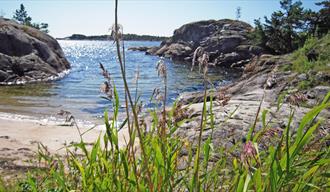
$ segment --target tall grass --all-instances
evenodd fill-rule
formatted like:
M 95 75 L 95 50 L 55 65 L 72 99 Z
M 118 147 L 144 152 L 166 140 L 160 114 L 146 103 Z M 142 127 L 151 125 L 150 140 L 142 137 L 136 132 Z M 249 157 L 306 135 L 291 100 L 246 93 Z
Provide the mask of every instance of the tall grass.
M 201 115 L 197 146 L 184 139 L 177 136 L 176 132 L 182 123 L 191 120 L 188 109 L 175 101 L 171 109 L 166 109 L 167 80 L 166 65 L 162 60 L 157 69 L 164 82 L 163 105 L 161 109 L 150 110 L 151 123 L 147 125 L 139 118 L 138 97 L 133 98 L 126 78 L 125 67 L 125 57 L 122 39 L 121 27 L 118 23 L 117 10 L 119 4 L 116 0 L 115 19 L 115 24 L 113 28 L 113 36 L 115 40 L 118 58 L 125 90 L 126 117 L 122 123 L 118 125 L 119 99 L 117 90 L 105 68 L 102 64 L 101 68 L 108 83 L 107 93 L 109 101 L 113 103 L 113 111 L 110 115 L 106 110 L 104 116 L 106 133 L 98 137 L 92 147 L 88 147 L 81 137 L 81 141 L 66 148 L 66 156 L 51 155 L 44 146 L 40 145 L 39 155 L 40 161 L 46 164 L 47 169 L 31 172 L 27 176 L 26 180 L 20 182 L 18 187 L 20 191 L 149 191 L 273 191 L 324 191 L 329 190 L 329 149 L 326 143 L 329 139 L 329 135 L 320 138 L 318 129 L 322 126 L 322 120 L 317 118 L 322 111 L 330 107 L 330 93 L 326 95 L 324 101 L 312 109 L 302 118 L 299 127 L 293 127 L 294 108 L 292 108 L 289 119 L 284 130 L 275 132 L 270 123 L 266 121 L 267 111 L 261 111 L 260 107 L 245 141 L 236 143 L 232 148 L 214 147 L 212 143 L 213 139 L 212 133 L 205 141 L 201 140 L 206 127 L 213 130 L 215 121 L 213 111 L 213 96 L 207 102 L 207 70 L 208 58 L 206 54 L 201 54 L 200 66 L 203 70 L 204 84 L 204 97 Z M 126 146 L 120 147 L 118 132 L 122 127 L 128 127 L 129 139 Z M 256 130 L 256 121 L 261 121 L 263 126 L 260 130 Z M 274 135 L 279 137 L 273 142 L 263 142 L 268 139 L 274 139 Z M 0 187 L 4 192 L 9 189 Z M 262 142 L 263 148 L 259 147 Z

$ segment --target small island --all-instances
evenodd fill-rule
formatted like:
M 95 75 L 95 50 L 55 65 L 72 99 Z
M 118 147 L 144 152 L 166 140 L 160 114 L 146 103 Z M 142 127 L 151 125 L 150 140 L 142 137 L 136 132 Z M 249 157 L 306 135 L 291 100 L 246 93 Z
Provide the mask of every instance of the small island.
M 163 41 L 168 39 L 168 37 L 156 36 L 146 35 L 128 34 L 124 34 L 123 36 L 123 40 L 130 41 Z M 91 40 L 106 41 L 113 40 L 112 36 L 110 35 L 89 36 L 87 36 L 80 34 L 74 34 L 70 36 L 63 38 L 57 38 L 57 40 Z

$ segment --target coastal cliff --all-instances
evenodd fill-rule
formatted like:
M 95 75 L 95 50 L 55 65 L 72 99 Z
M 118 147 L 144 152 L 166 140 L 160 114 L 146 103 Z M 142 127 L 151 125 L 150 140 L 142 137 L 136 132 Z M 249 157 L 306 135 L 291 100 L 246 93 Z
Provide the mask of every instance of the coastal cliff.
M 70 69 L 70 65 L 57 41 L 49 35 L 31 27 L 19 24 L 12 20 L 1 18 L 0 19 L 0 84 L 22 84 L 31 82 L 46 81 L 61 77 L 60 73 Z

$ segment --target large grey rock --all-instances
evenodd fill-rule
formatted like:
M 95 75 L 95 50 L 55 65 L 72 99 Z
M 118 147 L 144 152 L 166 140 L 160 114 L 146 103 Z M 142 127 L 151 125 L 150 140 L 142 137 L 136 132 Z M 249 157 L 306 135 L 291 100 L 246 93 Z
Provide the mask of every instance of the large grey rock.
M 0 84 L 16 84 L 40 81 L 45 81 L 58 78 L 60 73 L 65 71 L 71 67 L 65 56 L 60 46 L 56 40 L 50 36 L 36 29 L 27 26 L 21 25 L 9 19 L 0 18 Z
M 147 50 L 146 53 L 166 57 L 178 61 L 191 63 L 193 56 L 193 54 L 197 47 L 202 47 L 210 56 L 210 62 L 217 66 L 237 67 L 241 67 L 250 61 L 250 59 L 256 55 L 260 55 L 263 51 L 260 47 L 252 45 L 249 39 L 249 32 L 253 29 L 250 25 L 244 22 L 234 20 L 225 19 L 221 20 L 211 20 L 195 22 L 186 24 L 175 30 L 173 36 L 169 39 L 162 42 L 158 49 L 154 47 Z

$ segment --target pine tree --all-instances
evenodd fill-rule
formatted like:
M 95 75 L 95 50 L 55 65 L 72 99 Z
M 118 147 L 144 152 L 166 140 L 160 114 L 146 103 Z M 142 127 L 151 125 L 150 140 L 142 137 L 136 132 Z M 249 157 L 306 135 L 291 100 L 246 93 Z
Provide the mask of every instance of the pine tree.
M 20 9 L 18 9 L 16 10 L 14 15 L 13 18 L 19 22 L 21 24 L 31 26 L 31 24 L 32 18 L 29 16 L 28 15 L 23 4 L 20 4 Z
M 314 27 L 315 27 L 313 31 L 315 35 L 320 36 L 327 34 L 330 28 L 330 1 L 328 0 L 317 3 L 316 4 L 316 5 L 321 6 L 323 6 L 315 16 L 314 23 Z
M 17 9 L 14 14 L 13 19 L 14 19 L 18 22 L 23 25 L 26 25 L 37 29 L 43 32 L 47 33 L 49 32 L 48 28 L 48 24 L 46 23 L 32 23 L 32 18 L 29 16 L 28 15 L 27 10 L 26 12 L 25 7 L 22 3 L 20 6 L 20 9 Z
M 293 3 L 292 0 L 280 0 L 281 10 L 276 11 L 272 14 L 270 18 L 265 17 L 265 22 L 263 25 L 259 20 L 256 24 L 256 28 L 255 33 L 260 33 L 254 37 L 259 37 L 260 44 L 265 48 L 271 52 L 277 54 L 283 54 L 291 52 L 299 47 L 303 45 L 308 35 L 308 31 L 310 28 L 311 22 L 309 18 L 312 12 L 303 8 L 301 1 L 297 1 Z

